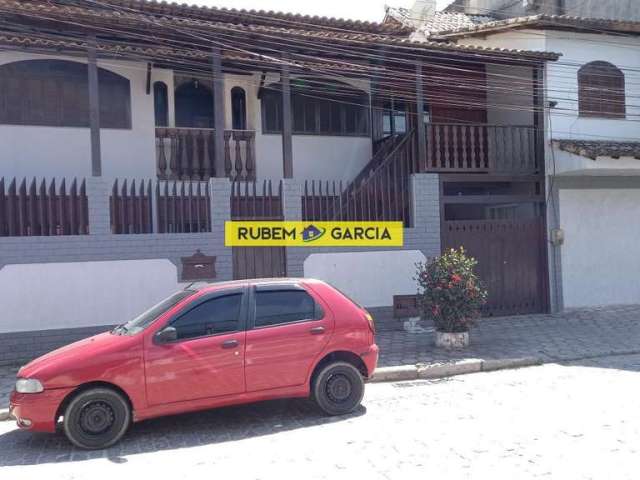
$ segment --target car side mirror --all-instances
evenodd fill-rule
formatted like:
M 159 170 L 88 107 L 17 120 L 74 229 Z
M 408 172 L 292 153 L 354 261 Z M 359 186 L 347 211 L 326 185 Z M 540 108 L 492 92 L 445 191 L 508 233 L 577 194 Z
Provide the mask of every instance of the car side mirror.
M 156 333 L 155 338 L 156 343 L 161 344 L 170 343 L 176 341 L 178 338 L 176 327 L 169 326 Z

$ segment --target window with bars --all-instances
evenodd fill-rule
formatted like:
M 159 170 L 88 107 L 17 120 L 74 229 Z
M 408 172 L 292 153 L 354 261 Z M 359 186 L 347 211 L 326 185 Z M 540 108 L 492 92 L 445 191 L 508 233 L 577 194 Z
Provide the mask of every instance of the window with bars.
M 293 129 L 293 134 L 336 136 L 369 136 L 369 98 L 367 94 L 346 85 L 322 80 L 297 79 L 293 81 L 291 86 Z M 262 95 L 262 125 L 263 133 L 271 134 L 282 133 L 282 114 L 281 85 L 277 84 L 266 88 Z
M 0 124 L 69 127 L 89 127 L 88 64 L 62 60 L 28 60 L 15 62 L 0 66 Z M 110 71 L 98 68 L 100 114 L 101 128 L 131 129 L 130 83 L 128 79 Z
M 625 118 L 626 114 L 625 83 L 625 77 L 623 72 L 613 64 L 603 61 L 596 61 L 585 65 L 578 71 L 579 99 L 579 114 L 583 117 L 618 118 Z

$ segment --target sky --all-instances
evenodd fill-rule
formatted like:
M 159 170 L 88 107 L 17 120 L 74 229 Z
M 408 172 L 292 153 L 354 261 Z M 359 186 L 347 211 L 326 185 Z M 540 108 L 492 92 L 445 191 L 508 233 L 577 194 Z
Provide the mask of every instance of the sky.
M 343 18 L 380 22 L 384 18 L 384 5 L 406 7 L 412 7 L 414 0 L 308 0 L 304 1 L 294 0 L 180 0 L 186 3 L 230 8 L 245 9 L 268 10 Z M 452 0 L 438 0 L 438 8 L 443 8 Z

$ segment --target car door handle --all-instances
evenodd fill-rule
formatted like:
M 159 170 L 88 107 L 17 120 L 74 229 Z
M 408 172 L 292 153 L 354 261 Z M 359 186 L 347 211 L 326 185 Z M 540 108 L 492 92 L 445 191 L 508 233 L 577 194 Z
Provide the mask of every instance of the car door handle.
M 240 344 L 239 343 L 238 341 L 234 339 L 235 340 L 228 340 L 223 342 L 222 344 L 222 348 L 225 349 L 231 349 L 236 347 Z
M 324 333 L 325 332 L 325 328 L 321 326 L 317 327 L 314 327 L 310 329 L 310 333 L 313 335 L 320 335 Z

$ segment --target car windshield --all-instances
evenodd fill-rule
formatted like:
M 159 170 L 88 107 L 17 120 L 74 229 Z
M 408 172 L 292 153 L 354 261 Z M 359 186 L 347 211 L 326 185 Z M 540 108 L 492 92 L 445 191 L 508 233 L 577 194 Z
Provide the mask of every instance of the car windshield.
M 189 289 L 177 292 L 149 309 L 137 317 L 126 323 L 117 327 L 113 331 L 114 334 L 123 335 L 133 335 L 138 333 L 145 329 L 154 322 L 157 318 L 177 304 L 182 300 L 194 294 L 196 290 L 187 290 Z

